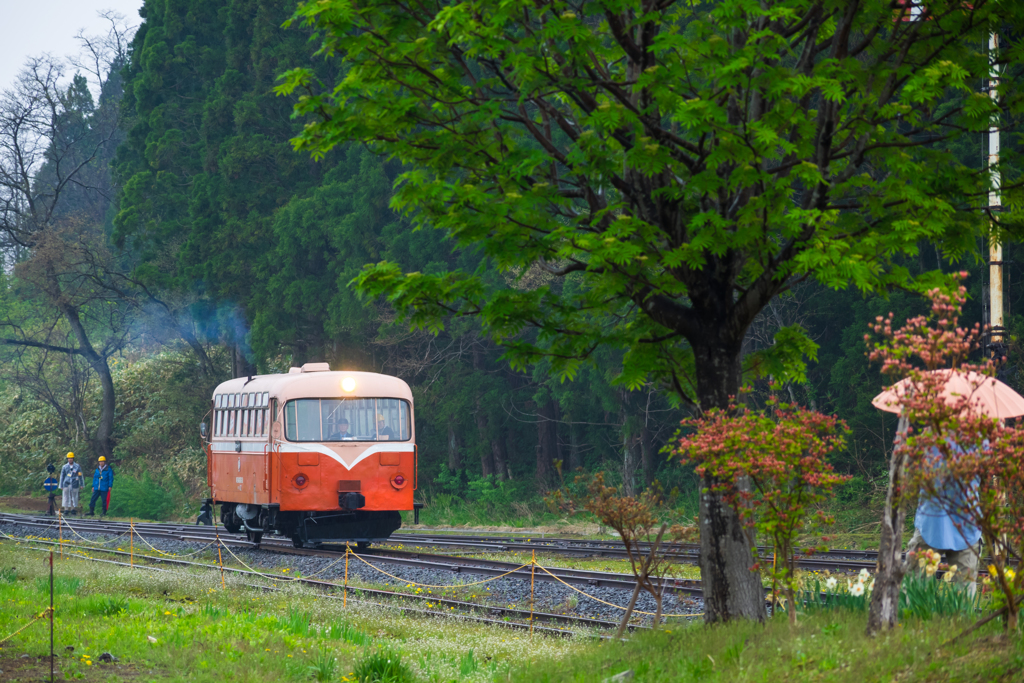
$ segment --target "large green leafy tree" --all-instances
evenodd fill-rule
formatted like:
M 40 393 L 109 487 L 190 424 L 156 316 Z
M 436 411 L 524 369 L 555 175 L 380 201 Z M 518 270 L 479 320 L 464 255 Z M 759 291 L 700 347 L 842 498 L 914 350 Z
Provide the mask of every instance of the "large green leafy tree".
M 985 130 L 998 108 L 979 88 L 990 67 L 985 50 L 989 28 L 1021 29 L 1024 7 L 1017 3 L 927 1 L 913 12 L 898 0 L 635 0 L 467 2 L 318 0 L 301 4 L 295 18 L 319 31 L 323 53 L 344 62 L 345 76 L 324 87 L 307 68 L 291 71 L 280 91 L 302 93 L 297 110 L 311 119 L 295 143 L 318 158 L 343 141 L 359 140 L 410 165 L 397 187 L 394 204 L 462 245 L 476 245 L 502 270 L 524 274 L 540 269 L 553 277 L 549 283 L 531 289 L 494 289 L 479 272 L 407 273 L 385 261 L 364 271 L 358 283 L 369 294 L 384 294 L 417 325 L 438 328 L 448 314 L 476 315 L 517 365 L 548 356 L 567 377 L 601 344 L 625 350 L 620 381 L 631 387 L 653 378 L 701 409 L 727 406 L 741 387 L 744 337 L 758 313 L 794 283 L 811 277 L 830 287 L 854 286 L 864 291 L 925 287 L 940 281 L 935 273 L 914 278 L 898 259 L 931 240 L 950 256 L 970 252 L 989 223 L 982 210 L 990 177 L 960 163 L 948 145 L 958 137 Z M 713 493 L 701 497 L 701 563 L 707 621 L 766 616 L 749 538 L 734 512 Z M 777 377 L 799 377 L 814 346 L 796 327 L 784 327 L 750 366 Z M 999 84 L 1007 126 L 1021 104 L 1013 81 Z M 1020 58 L 1018 47 L 1005 40 L 997 61 L 1003 66 Z

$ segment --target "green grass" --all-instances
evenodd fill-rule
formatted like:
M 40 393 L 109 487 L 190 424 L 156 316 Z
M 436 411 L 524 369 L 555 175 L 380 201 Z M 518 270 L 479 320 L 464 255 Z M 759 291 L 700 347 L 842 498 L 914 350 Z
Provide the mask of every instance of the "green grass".
M 380 606 L 349 597 L 348 606 L 308 588 L 281 583 L 282 591 L 268 592 L 247 586 L 253 579 L 228 576 L 225 591 L 216 572 L 192 571 L 156 572 L 105 565 L 72 558 L 56 561 L 55 638 L 59 671 L 68 679 L 104 681 L 308 681 L 312 680 L 353 681 L 361 671 L 372 681 L 498 681 L 527 657 L 558 660 L 585 649 L 586 642 L 540 637 L 531 641 L 526 634 L 449 618 L 428 618 L 404 615 L 399 608 Z M 0 545 L 0 566 L 10 568 L 0 586 L 0 639 L 30 621 L 49 604 L 49 580 L 45 555 L 4 541 Z M 49 654 L 49 634 L 45 620 L 38 620 L 0 649 L 0 667 L 5 676 L 16 667 L 24 676 L 13 680 L 34 680 L 50 669 L 34 659 Z M 106 651 L 119 659 L 113 664 L 100 663 L 99 656 Z M 20 659 L 20 654 L 30 654 L 31 667 Z
M 861 683 L 876 681 L 918 681 L 930 683 L 961 681 L 1016 681 L 1024 679 L 1024 647 L 1019 633 L 1005 638 L 996 624 L 947 647 L 942 643 L 972 621 L 939 616 L 926 621 L 909 618 L 893 632 L 869 639 L 864 633 L 866 614 L 841 610 L 831 612 L 802 615 L 795 630 L 789 627 L 784 614 L 764 625 L 739 623 L 708 628 L 701 625 L 635 634 L 627 643 L 604 643 L 589 648 L 584 654 L 563 662 L 532 662 L 515 670 L 510 680 L 530 683 L 583 682 L 600 681 L 631 669 L 634 683 L 661 682 L 742 683 L 819 681 Z
M 406 616 L 398 609 L 349 598 L 348 606 L 307 588 L 285 583 L 281 592 L 268 592 L 247 586 L 253 579 L 228 576 L 225 590 L 216 572 L 132 570 L 70 558 L 57 562 L 55 627 L 59 669 L 67 679 L 91 681 L 311 681 L 403 683 L 447 683 L 451 681 L 522 681 L 526 683 L 600 681 L 630 669 L 636 681 L 786 682 L 791 681 L 928 681 L 1012 681 L 1024 679 L 1024 649 L 1019 633 L 1006 638 L 996 620 L 948 648 L 941 644 L 973 622 L 973 609 L 935 581 L 908 590 L 905 617 L 897 630 L 872 639 L 864 635 L 866 613 L 851 606 L 801 611 L 797 626 L 791 630 L 784 614 L 765 625 L 738 623 L 710 628 L 698 624 L 668 624 L 662 632 L 634 634 L 628 642 L 551 638 L 447 619 Z M 0 567 L 7 567 L 0 588 L 0 639 L 29 621 L 49 603 L 49 583 L 44 555 L 9 543 L 0 543 Z M 36 657 L 49 653 L 49 633 L 42 619 L 0 648 L 0 670 L 22 665 L 21 653 Z M 104 665 L 98 656 L 109 651 L 119 661 Z M 37 680 L 39 669 L 17 680 Z

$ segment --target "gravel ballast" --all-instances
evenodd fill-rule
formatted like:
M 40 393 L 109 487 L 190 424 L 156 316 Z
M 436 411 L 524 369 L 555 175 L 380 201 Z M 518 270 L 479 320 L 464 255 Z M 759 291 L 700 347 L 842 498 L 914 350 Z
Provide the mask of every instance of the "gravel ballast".
M 367 556 L 367 561 L 400 579 L 390 578 L 355 558 L 349 559 L 349 579 L 369 584 L 407 590 L 408 583 L 451 587 L 458 590 L 457 597 L 486 605 L 530 609 L 530 579 L 506 577 L 468 588 L 458 589 L 459 585 L 476 583 L 487 577 L 471 573 L 471 567 L 462 566 L 459 573 L 444 569 L 407 567 L 388 563 L 386 558 Z M 344 579 L 344 561 L 339 562 L 337 557 L 321 557 L 302 555 L 289 556 L 278 552 L 232 547 L 231 551 L 247 565 L 285 578 L 296 574 L 339 583 Z M 534 610 L 616 621 L 621 618 L 622 610 L 591 599 L 562 584 L 536 580 L 534 587 Z M 663 610 L 665 614 L 701 614 L 703 606 L 701 598 L 668 593 L 664 598 Z M 631 596 L 631 591 L 612 587 L 576 586 L 579 591 L 614 605 L 626 606 Z M 202 543 L 186 542 L 156 537 L 146 537 L 146 541 L 163 552 L 179 555 L 193 553 L 206 546 Z M 0 530 L 9 535 L 21 537 L 31 536 L 57 539 L 57 528 L 45 529 L 13 523 L 1 523 Z M 654 598 L 642 590 L 637 601 L 636 610 L 653 613 L 657 608 Z M 442 588 L 423 588 L 420 594 L 442 596 L 451 592 Z M 84 532 L 83 537 L 96 541 L 110 540 L 110 536 Z M 64 540 L 78 540 L 65 531 Z M 136 548 L 141 551 L 149 549 L 142 547 L 136 540 Z M 649 624 L 651 617 L 644 616 L 641 621 Z M 230 562 L 230 555 L 225 554 L 225 563 Z

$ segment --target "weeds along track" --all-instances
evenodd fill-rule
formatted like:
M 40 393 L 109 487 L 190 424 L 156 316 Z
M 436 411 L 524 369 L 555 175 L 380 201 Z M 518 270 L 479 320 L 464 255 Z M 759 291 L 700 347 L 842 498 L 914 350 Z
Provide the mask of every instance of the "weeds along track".
M 356 597 L 349 598 L 354 602 L 399 610 L 404 614 L 432 617 L 452 618 L 517 630 L 533 631 L 546 635 L 569 637 L 582 634 L 569 627 L 582 627 L 588 629 L 583 635 L 592 636 L 599 632 L 618 628 L 618 623 L 589 618 L 484 605 L 476 603 L 364 587 L 350 586 L 308 578 L 296 577 L 289 582 L 321 589 L 327 599 L 342 601 L 346 598 L 333 593 L 344 591 L 352 595 L 378 598 L 389 602 L 377 602 Z M 164 564 L 276 581 L 281 581 L 282 576 L 238 568 L 135 553 L 132 563 L 93 557 L 86 553 L 102 553 L 127 558 L 131 554 L 127 551 L 35 538 L 18 540 L 26 549 L 48 552 L 62 545 L 69 558 L 143 570 L 170 571 L 152 565 Z M 244 587 L 270 592 L 281 592 L 286 589 L 277 586 L 259 583 L 244 583 Z M 395 604 L 399 601 L 425 603 L 427 609 Z M 637 624 L 628 624 L 630 630 L 650 628 Z M 535 622 L 562 625 L 557 627 L 539 625 Z
M 434 554 L 421 552 L 420 548 L 450 549 L 467 553 L 535 552 L 577 558 L 628 559 L 621 541 L 550 537 L 537 539 L 534 535 L 485 535 L 415 532 L 392 534 L 387 545 L 416 546 L 416 551 L 382 548 L 373 548 L 361 555 L 385 558 L 393 564 L 493 576 L 509 571 L 515 563 L 461 557 L 457 554 Z M 222 542 L 235 546 L 252 548 L 256 546 L 240 535 L 231 535 L 215 527 L 195 526 L 166 523 L 134 524 L 137 532 L 145 536 L 197 542 L 211 542 L 218 534 Z M 797 559 L 797 566 L 803 569 L 822 571 L 858 572 L 862 569 L 875 570 L 877 550 L 832 549 Z M 632 589 L 634 582 L 632 575 L 588 570 L 550 569 L 564 582 L 575 585 Z M 328 548 L 296 549 L 287 541 L 270 537 L 263 540 L 259 547 L 268 551 L 288 554 L 330 556 L 340 552 Z M 122 533 L 128 529 L 128 523 L 78 519 L 67 521 L 70 527 L 96 533 Z M 666 590 L 693 595 L 701 595 L 700 581 L 669 578 Z M 54 518 L 0 513 L 0 520 L 9 519 L 18 523 L 49 526 Z M 697 564 L 699 545 L 686 544 L 673 559 L 680 563 Z M 771 562 L 770 549 L 761 545 L 762 561 Z M 558 581 L 546 574 L 540 581 Z M 647 544 L 641 544 L 641 550 L 647 550 Z M 981 567 L 988 564 L 986 557 Z
M 388 564 L 439 571 L 490 577 L 502 576 L 530 580 L 547 583 L 561 583 L 578 586 L 610 588 L 631 591 L 636 584 L 633 575 L 609 572 L 558 568 L 548 568 L 544 571 L 532 571 L 521 563 L 425 553 L 414 551 L 372 548 L 352 555 L 371 563 L 376 558 L 386 560 Z M 222 533 L 214 527 L 191 526 L 152 523 L 132 525 L 137 535 L 193 543 L 212 543 L 219 539 L 222 544 L 235 547 L 252 548 L 287 555 L 338 558 L 345 555 L 343 547 L 327 546 L 319 548 L 294 548 L 289 540 L 265 538 L 258 546 L 241 536 Z M 128 532 L 130 524 L 123 522 L 80 520 L 69 520 L 64 518 L 63 527 L 72 539 L 75 532 L 116 536 Z M 702 595 L 700 581 L 667 578 L 664 583 L 665 591 L 691 595 Z M 52 528 L 58 523 L 52 518 L 1 514 L 0 520 L 38 528 Z
M 569 557 L 623 559 L 629 558 L 621 541 L 556 538 L 536 538 L 530 535 L 513 535 L 483 536 L 479 535 L 417 532 L 392 534 L 387 544 L 457 550 L 470 553 L 536 552 Z M 515 564 L 501 561 L 463 558 L 450 554 L 432 554 L 415 551 L 374 548 L 362 554 L 388 558 L 389 562 L 406 566 L 439 569 L 493 576 L 510 570 Z M 143 536 L 198 542 L 210 542 L 218 535 L 223 543 L 243 547 L 258 547 L 239 535 L 231 535 L 215 527 L 182 525 L 169 523 L 136 523 L 133 528 Z M 798 558 L 797 565 L 802 569 L 857 572 L 862 569 L 874 570 L 878 551 L 840 549 L 816 553 L 812 556 Z M 571 585 L 604 586 L 631 590 L 635 582 L 631 575 L 596 571 L 551 569 L 558 577 Z M 65 523 L 72 528 L 95 533 L 124 533 L 129 523 L 65 518 Z M 330 549 L 295 549 L 288 540 L 265 537 L 259 547 L 269 551 L 300 555 L 331 555 Z M 54 518 L 0 513 L 0 520 L 8 519 L 21 524 L 50 526 Z M 669 590 L 694 595 L 702 594 L 699 581 L 670 579 Z M 687 543 L 674 558 L 679 563 L 697 564 L 699 546 Z M 770 552 L 770 548 L 759 547 L 761 554 Z M 558 579 L 546 576 L 540 581 L 554 581 Z M 646 550 L 648 544 L 641 544 L 641 549 Z M 763 561 L 772 561 L 770 554 Z
M 534 621 L 592 629 L 613 628 L 626 600 L 616 593 L 628 594 L 636 586 L 632 575 L 556 568 L 462 557 L 375 548 L 369 552 L 351 553 L 348 564 L 356 571 L 363 564 L 401 583 L 410 580 L 389 573 L 395 567 L 409 567 L 432 583 L 443 583 L 432 596 L 348 585 L 349 591 L 361 591 L 375 597 L 414 600 L 447 610 L 443 614 L 484 614 L 506 620 L 525 620 L 528 628 L 530 612 L 521 608 L 531 600 L 531 583 L 536 583 L 540 608 L 533 611 Z M 155 552 L 147 550 L 140 539 L 148 539 L 158 546 L 165 540 L 165 548 L 177 543 L 212 547 L 219 541 L 225 549 L 246 550 L 266 561 L 263 551 L 284 556 L 315 558 L 338 571 L 345 561 L 344 547 L 308 549 L 295 549 L 289 541 L 266 540 L 258 547 L 243 538 L 224 533 L 215 528 L 172 524 L 143 524 L 134 524 L 136 550 L 143 550 L 147 562 L 164 562 L 186 566 L 190 564 L 181 557 L 154 548 Z M 23 535 L 47 534 L 51 544 L 59 536 L 67 542 L 80 543 L 79 534 L 100 535 L 108 538 L 105 545 L 115 540 L 124 550 L 96 547 L 91 540 L 82 545 L 92 551 L 127 556 L 129 524 L 124 522 L 64 519 L 59 524 L 54 518 L 0 514 L 0 530 L 9 525 L 27 528 Z M 676 605 L 682 609 L 666 609 L 666 617 L 681 611 L 678 617 L 700 616 L 700 602 L 692 597 L 701 593 L 700 582 L 666 579 L 666 593 L 687 596 Z M 453 593 L 493 579 L 499 580 L 501 587 L 493 594 L 481 592 L 481 598 L 505 598 L 502 604 L 480 603 L 448 598 L 435 594 L 440 587 Z M 590 617 L 555 613 L 567 608 L 551 597 L 553 591 L 564 599 L 572 613 L 578 603 Z M 339 578 L 332 581 L 304 578 L 302 582 L 323 588 L 342 589 Z M 361 579 L 371 585 L 385 584 L 373 572 L 365 571 Z M 248 573 L 279 581 L 289 577 L 265 572 L 260 569 Z M 452 574 L 473 575 L 471 580 L 450 584 Z M 546 600 L 541 599 L 542 584 L 549 586 Z M 638 607 L 638 615 L 651 615 Z M 477 576 L 489 577 L 477 582 Z

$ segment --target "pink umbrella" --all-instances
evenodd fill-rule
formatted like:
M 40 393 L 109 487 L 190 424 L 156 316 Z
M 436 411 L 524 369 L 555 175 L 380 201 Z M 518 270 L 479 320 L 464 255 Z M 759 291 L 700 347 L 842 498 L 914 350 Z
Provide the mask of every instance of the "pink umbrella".
M 944 369 L 931 372 L 947 374 L 943 395 L 950 404 L 965 396 L 969 396 L 971 404 L 977 408 L 981 414 L 1002 419 L 1024 416 L 1024 398 L 1003 382 L 974 372 L 967 372 Z M 900 413 L 901 399 L 912 384 L 910 378 L 905 378 L 871 400 L 872 405 L 884 411 L 895 413 Z

